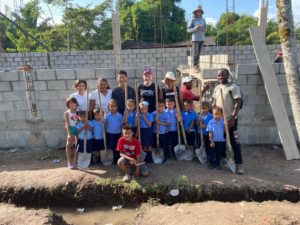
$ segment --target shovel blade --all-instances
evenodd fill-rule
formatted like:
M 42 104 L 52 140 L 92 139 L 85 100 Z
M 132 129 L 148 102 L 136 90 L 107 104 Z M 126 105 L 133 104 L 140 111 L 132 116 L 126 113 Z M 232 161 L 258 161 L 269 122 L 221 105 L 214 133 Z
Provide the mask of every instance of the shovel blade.
M 184 156 L 184 159 L 187 161 L 189 161 L 193 160 L 194 156 L 194 150 L 192 146 L 187 146 L 186 149 Z
M 195 151 L 198 158 L 201 164 L 203 164 L 207 162 L 207 157 L 206 153 L 205 148 L 202 144 L 200 147 L 201 148 L 196 149 Z
M 77 164 L 78 162 L 78 167 L 81 169 L 85 169 L 89 167 L 91 160 L 91 155 L 93 154 L 89 153 L 86 153 L 82 152 L 84 153 L 79 152 L 78 155 L 78 159 Z
M 159 148 L 155 148 L 153 149 L 152 150 L 152 158 L 154 163 L 157 164 L 161 164 L 163 162 L 164 158 L 164 154 L 163 149 Z
M 231 158 L 226 158 L 226 164 L 229 169 L 232 173 L 235 173 L 236 171 L 236 165 L 233 159 Z
M 176 159 L 182 161 L 180 160 L 184 160 L 184 155 L 186 150 L 185 145 L 177 145 L 174 147 L 174 151 Z
M 100 151 L 100 153 L 101 163 L 106 166 L 111 165 L 112 165 L 113 161 L 113 150 L 107 149 Z

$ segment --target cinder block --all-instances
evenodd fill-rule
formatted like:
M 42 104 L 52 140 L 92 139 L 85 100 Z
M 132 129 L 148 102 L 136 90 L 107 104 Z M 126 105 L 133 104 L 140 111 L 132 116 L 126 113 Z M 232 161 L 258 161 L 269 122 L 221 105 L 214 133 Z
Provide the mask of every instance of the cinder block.
M 238 74 L 237 83 L 239 85 L 246 85 L 247 83 L 247 82 L 248 78 L 247 80 L 248 76 L 246 75 L 242 75 Z
M 29 147 L 27 139 L 28 140 L 30 135 L 30 131 L 24 130 L 0 130 L 0 147 L 5 148 L 14 148 L 21 147 L 19 148 Z
M 279 73 L 285 74 L 285 70 L 284 65 L 285 64 L 281 63 L 279 65 L 280 68 Z
M 273 67 L 276 75 L 277 74 L 280 73 L 280 64 L 278 63 L 273 63 Z
M 63 121 L 64 110 L 40 110 L 41 119 L 45 121 L 54 121 L 61 120 Z
M 66 112 L 67 108 L 65 102 L 65 100 L 51 100 L 50 103 L 50 109 L 53 110 L 65 110 Z
M 243 103 L 246 105 L 262 105 L 267 104 L 267 97 L 264 95 L 247 95 L 249 96 L 245 96 L 244 99 L 245 102 Z
M 263 80 L 261 75 L 253 74 L 252 75 L 248 75 L 248 84 L 250 85 L 254 84 L 255 85 L 264 84 Z
M 116 71 L 117 73 L 116 69 L 113 69 L 106 68 L 102 69 L 95 69 L 96 77 L 97 79 L 102 78 L 104 78 L 109 79 L 107 78 L 115 79 L 116 77 Z
M 201 74 L 202 78 L 205 79 L 213 79 L 217 78 L 217 73 L 218 69 L 202 69 Z
M 97 85 L 97 80 L 87 80 L 87 83 L 89 87 L 91 93 L 92 90 L 96 89 Z
M 7 116 L 5 117 L 7 117 L 7 121 L 12 121 L 25 120 L 30 118 L 29 115 L 29 111 L 21 110 L 23 111 L 12 110 L 14 111 L 6 111 Z
M 55 71 L 56 70 L 36 70 L 36 74 L 37 80 L 56 80 Z
M 30 110 L 28 100 L 27 102 L 27 98 L 25 95 L 26 100 L 20 101 L 14 101 L 13 104 L 14 102 L 14 107 L 17 111 L 20 110 L 26 110 L 24 111 L 29 110 Z
M 65 90 L 66 88 L 66 84 L 64 80 L 61 80 L 57 81 L 47 81 L 47 84 L 48 90 Z
M 56 91 L 36 91 L 37 100 L 57 100 L 58 98 L 58 92 Z
M 55 70 L 56 72 L 56 76 L 58 80 L 74 80 L 76 79 L 75 72 L 73 69 L 58 69 L 60 70 Z
M 255 116 L 262 117 L 272 117 L 273 115 L 272 109 L 271 109 L 270 105 L 259 105 L 255 107 Z
M 35 81 L 33 82 L 34 88 L 34 90 L 47 90 L 47 88 L 46 81 Z
M 287 94 L 289 94 L 287 84 L 280 84 L 279 87 L 282 95 Z
M 13 92 L 3 92 L 3 98 L 5 102 L 10 101 L 20 101 L 28 99 L 26 97 L 26 93 L 22 91 L 15 91 Z
M 266 95 L 266 90 L 264 85 L 257 85 L 257 94 L 262 95 Z
M 64 100 L 68 97 L 73 93 L 76 91 L 62 90 L 60 90 L 56 93 L 58 93 L 58 98 L 56 99 L 53 100 Z
M 279 85 L 280 84 L 287 84 L 287 82 L 286 75 L 284 74 L 276 74 L 277 80 Z
M 245 75 L 250 75 L 259 74 L 259 69 L 257 64 L 238 64 L 237 67 L 237 73 L 240 75 L 244 74 Z
M 13 111 L 14 109 L 14 107 L 13 102 L 4 102 L 1 104 L 0 111 Z
M 52 148 L 62 148 L 65 146 L 66 138 L 66 133 L 65 129 L 61 128 L 63 129 L 44 130 L 43 133 L 45 136 L 46 143 L 47 147 Z
M 0 122 L 6 122 L 7 120 L 6 116 L 6 112 L 2 111 L 1 113 L 0 111 Z
M 13 91 L 22 91 L 26 90 L 25 83 L 24 81 L 13 81 L 12 83 L 11 81 Z
M 95 70 L 93 69 L 76 69 L 75 71 L 76 75 L 76 78 L 79 79 L 94 79 L 95 77 Z
M 252 95 L 257 94 L 257 86 L 255 85 L 248 85 L 246 86 L 244 85 L 240 86 L 239 86 L 244 96 L 245 95 Z
M 48 100 L 44 100 L 46 101 L 37 101 L 36 104 L 37 110 L 46 110 L 50 109 L 50 101 Z
M 18 71 L 13 71 L 9 72 L 1 72 L 0 75 L 0 81 L 18 81 L 19 79 L 19 75 Z
M 245 121 L 246 119 L 248 122 L 249 118 L 251 120 L 254 118 L 255 114 L 255 105 L 248 105 L 244 104 L 247 102 L 244 102 L 243 108 L 240 110 L 238 115 L 239 117 L 239 121 L 240 119 Z
M 10 82 L 0 82 L 0 92 L 5 91 L 12 91 L 12 87 Z

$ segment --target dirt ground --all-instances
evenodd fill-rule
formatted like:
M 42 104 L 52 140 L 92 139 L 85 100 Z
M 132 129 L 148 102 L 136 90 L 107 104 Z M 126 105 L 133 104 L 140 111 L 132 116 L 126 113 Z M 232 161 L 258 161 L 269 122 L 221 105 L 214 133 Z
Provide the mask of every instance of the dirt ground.
M 161 225 L 187 225 L 185 224 L 194 225 L 239 225 L 243 224 L 252 225 L 296 225 L 300 224 L 300 203 L 294 204 L 287 202 L 270 202 L 270 201 L 261 203 L 251 202 L 225 203 L 210 201 L 210 202 L 190 204 L 176 204 L 172 206 L 165 206 L 161 205 L 153 207 L 147 208 L 141 213 L 135 221 L 135 224 L 142 225 L 154 225 L 152 224 Z

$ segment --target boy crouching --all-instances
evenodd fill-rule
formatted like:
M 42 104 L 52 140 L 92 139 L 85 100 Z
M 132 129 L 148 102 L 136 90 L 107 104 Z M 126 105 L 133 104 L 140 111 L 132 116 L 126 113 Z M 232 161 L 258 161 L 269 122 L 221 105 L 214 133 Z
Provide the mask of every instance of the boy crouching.
M 123 181 L 128 181 L 131 177 L 131 175 L 140 176 L 140 175 L 144 176 L 148 176 L 148 169 L 146 165 L 142 162 L 141 164 L 140 159 L 141 150 L 139 141 L 135 138 L 133 137 L 133 133 L 132 126 L 128 125 L 124 125 L 122 128 L 122 132 L 123 136 L 119 139 L 117 145 L 117 149 L 120 153 L 120 158 L 117 163 L 119 167 L 125 174 L 124 178 L 123 176 Z

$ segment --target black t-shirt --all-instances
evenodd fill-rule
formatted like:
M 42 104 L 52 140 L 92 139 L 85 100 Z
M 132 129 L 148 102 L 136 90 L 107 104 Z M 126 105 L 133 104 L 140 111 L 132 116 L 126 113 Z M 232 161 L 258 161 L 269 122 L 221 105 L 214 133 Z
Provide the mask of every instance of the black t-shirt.
M 162 90 L 163 95 L 163 99 L 166 100 L 167 98 L 169 99 L 173 99 L 171 100 L 175 101 L 175 93 L 172 87 L 172 89 L 171 89 L 167 87 L 163 87 Z M 179 88 L 180 87 L 176 86 L 177 96 L 178 94 L 178 101 L 180 105 L 179 97 L 180 93 L 179 92 Z
M 117 102 L 118 110 L 119 114 L 120 112 L 122 115 L 125 110 L 125 94 L 119 86 L 112 91 L 112 99 L 116 100 Z M 135 91 L 132 87 L 128 86 L 127 91 L 128 89 L 128 99 L 135 99 Z
M 155 84 L 153 83 L 149 86 L 147 86 L 143 84 L 141 84 L 138 86 L 138 90 L 139 100 L 142 101 L 147 101 L 149 103 L 148 112 L 151 113 L 156 110 L 155 97 Z

